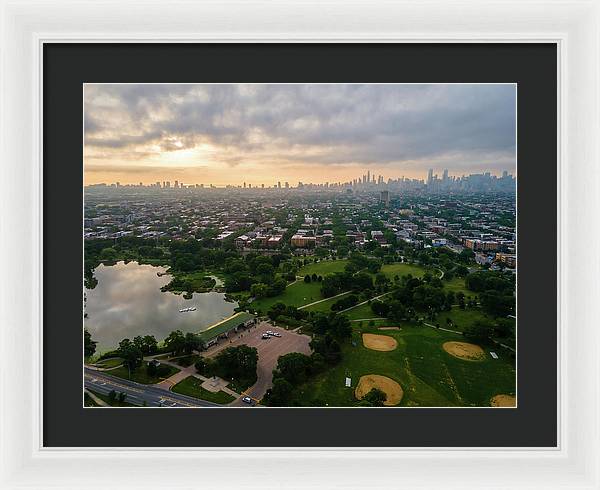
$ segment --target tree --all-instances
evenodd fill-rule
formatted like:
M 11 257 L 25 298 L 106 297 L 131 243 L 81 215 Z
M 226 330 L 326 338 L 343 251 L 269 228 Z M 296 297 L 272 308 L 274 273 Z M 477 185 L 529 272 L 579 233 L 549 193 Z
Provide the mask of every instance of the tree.
M 85 329 L 84 332 L 84 356 L 86 357 L 90 357 L 95 353 L 96 349 L 97 342 L 92 340 L 92 339 L 91 335 L 87 329 Z
M 465 309 L 465 296 L 463 292 L 461 291 L 459 291 L 456 295 L 456 297 L 458 304 L 461 309 Z
M 184 349 L 185 345 L 185 336 L 181 330 L 176 330 L 171 332 L 164 342 L 166 348 L 174 355 L 181 353 Z
M 303 382 L 306 378 L 307 372 L 311 364 L 311 359 L 310 357 L 300 353 L 293 352 L 279 357 L 276 369 L 273 374 L 274 378 L 281 377 L 285 379 L 293 385 Z
M 306 283 L 310 283 L 311 281 L 311 276 L 308 274 L 304 276 L 304 282 Z
M 195 350 L 200 350 L 202 346 L 202 342 L 200 336 L 191 332 L 185 333 L 183 349 L 186 354 L 191 354 Z
M 143 337 L 142 350 L 143 354 L 151 354 L 155 353 L 158 349 L 158 343 L 156 339 L 153 335 L 147 335 Z
M 381 390 L 377 388 L 373 388 L 363 397 L 362 401 L 367 401 L 370 405 L 375 407 L 379 406 L 383 406 L 384 402 L 388 399 L 386 393 Z
M 109 401 L 112 403 L 110 404 L 114 403 L 115 400 L 117 395 L 115 390 L 111 390 L 108 395 L 109 399 Z
M 389 308 L 388 304 L 384 303 L 383 302 L 378 300 L 374 300 L 373 302 L 372 300 L 370 307 L 374 314 L 381 317 L 387 317 L 389 309 Z
M 284 406 L 289 403 L 289 400 L 293 391 L 293 387 L 288 381 L 283 378 L 276 378 L 273 382 L 273 387 L 267 391 L 263 400 L 267 405 L 272 406 Z
M 490 339 L 494 331 L 493 326 L 489 321 L 481 320 L 476 320 L 473 324 L 465 329 L 463 335 L 471 340 L 483 343 L 487 343 Z
M 196 369 L 199 374 L 205 374 L 207 367 L 207 361 L 205 358 L 201 357 L 196 361 L 195 366 Z
M 127 394 L 123 392 L 120 392 L 119 395 L 119 401 L 120 403 L 124 403 L 127 396 Z
M 241 345 L 236 347 L 229 347 L 219 353 L 211 364 L 211 371 L 216 375 L 225 379 L 230 379 L 234 378 L 242 382 L 253 383 L 256 378 L 256 372 L 258 357 L 257 349 L 245 345 Z
M 141 350 L 132 342 L 128 339 L 124 339 L 119 343 L 119 347 L 117 351 L 119 356 L 123 359 L 123 363 L 128 369 L 130 375 L 134 371 L 142 364 L 143 358 L 143 354 Z

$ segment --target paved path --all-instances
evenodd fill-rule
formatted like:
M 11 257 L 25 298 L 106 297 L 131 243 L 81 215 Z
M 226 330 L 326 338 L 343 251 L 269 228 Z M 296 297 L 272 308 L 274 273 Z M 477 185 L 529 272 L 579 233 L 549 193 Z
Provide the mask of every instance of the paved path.
M 347 291 L 334 296 L 333 296 L 320 300 L 301 306 L 296 309 L 303 309 L 320 303 L 336 298 L 350 293 L 352 291 Z
M 371 301 L 376 300 L 391 293 L 391 291 L 390 291 L 369 299 L 345 309 L 338 312 L 337 314 L 343 313 L 363 305 L 368 303 Z

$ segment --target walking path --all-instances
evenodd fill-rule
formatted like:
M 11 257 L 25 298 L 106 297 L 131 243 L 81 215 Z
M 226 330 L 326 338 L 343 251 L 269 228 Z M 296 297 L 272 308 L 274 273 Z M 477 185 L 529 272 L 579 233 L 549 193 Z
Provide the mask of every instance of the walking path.
M 347 291 L 334 296 L 333 296 L 320 300 L 301 306 L 296 309 L 303 309 L 320 303 L 336 298 L 350 293 L 352 291 Z
M 162 360 L 161 362 L 167 365 L 180 369 L 181 370 L 177 373 L 153 386 L 170 391 L 172 387 L 181 381 L 190 376 L 196 377 L 206 383 L 213 381 L 213 378 L 208 378 L 197 373 L 197 371 L 194 364 L 183 368 L 177 364 L 172 362 L 169 360 Z M 220 384 L 219 389 L 215 390 L 211 389 L 211 386 L 202 386 L 209 391 L 223 391 L 237 399 L 242 395 L 226 387 L 227 382 L 220 378 L 216 378 L 217 383 Z
M 391 293 L 391 291 L 366 300 L 353 306 L 340 311 L 337 314 L 343 313 L 368 303 L 371 301 L 376 300 Z

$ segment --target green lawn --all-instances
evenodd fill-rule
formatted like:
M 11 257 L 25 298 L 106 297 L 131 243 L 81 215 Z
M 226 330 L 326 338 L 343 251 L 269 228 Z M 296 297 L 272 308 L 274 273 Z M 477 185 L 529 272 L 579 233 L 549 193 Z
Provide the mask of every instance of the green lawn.
M 193 376 L 189 376 L 172 387 L 172 391 L 178 393 L 186 395 L 219 404 L 227 404 L 235 400 L 234 397 L 222 391 L 214 392 L 204 389 L 201 385 L 203 381 Z
M 351 320 L 356 320 L 370 318 L 375 318 L 379 316 L 373 312 L 371 308 L 370 304 L 366 303 L 366 304 L 355 307 L 341 314 L 348 316 L 347 317 Z
M 300 280 L 286 288 L 283 294 L 275 297 L 263 298 L 256 300 L 251 303 L 252 308 L 261 311 L 264 315 L 272 305 L 279 302 L 298 307 L 323 299 L 320 291 L 321 283 L 319 282 L 304 283 L 304 281 Z
M 128 367 L 122 366 L 110 371 L 108 374 L 125 379 L 130 379 L 133 381 L 143 384 L 155 384 L 179 372 L 180 370 L 174 367 L 163 364 L 160 366 L 168 369 L 165 375 L 158 377 L 148 376 L 146 368 L 146 362 L 131 373 L 131 379 L 129 375 Z
M 112 368 L 121 365 L 123 361 L 121 358 L 108 358 L 110 359 L 105 359 L 97 362 L 95 365 L 99 367 L 107 369 L 108 368 Z
M 471 326 L 476 320 L 481 320 L 494 321 L 484 314 L 481 308 L 465 308 L 464 310 L 458 307 L 454 307 L 449 311 L 445 311 L 438 314 L 435 321 L 433 322 L 428 321 L 428 323 L 437 324 L 444 328 L 448 328 L 460 331 L 464 331 L 465 328 Z M 452 321 L 453 325 L 448 326 L 446 319 L 448 318 Z
M 350 343 L 343 345 L 343 362 L 297 388 L 295 399 L 301 405 L 355 406 L 357 402 L 353 395 L 360 376 L 368 374 L 380 374 L 394 379 L 403 387 L 404 396 L 400 406 L 489 406 L 489 399 L 496 394 L 514 394 L 516 385 L 515 367 L 512 361 L 508 358 L 492 359 L 488 354 L 482 362 L 464 361 L 451 356 L 442 349 L 442 344 L 449 340 L 464 340 L 462 336 L 436 330 L 428 327 L 403 324 L 400 331 L 382 331 L 374 327 L 355 328 L 353 336 L 354 346 Z M 368 332 L 389 335 L 397 340 L 399 348 L 390 352 L 380 352 L 367 349 L 362 345 L 361 332 Z M 352 378 L 352 387 L 347 389 L 343 383 L 346 376 Z
M 312 263 L 302 267 L 299 271 L 298 275 L 304 276 L 308 274 L 312 275 L 313 273 L 324 276 L 330 274 L 337 272 L 343 272 L 348 262 L 348 259 L 342 259 L 340 260 L 322 260 L 317 263 Z
M 397 274 L 400 278 L 404 275 L 410 274 L 414 277 L 421 277 L 425 274 L 425 269 L 421 266 L 404 263 L 395 263 L 391 264 L 384 264 L 381 269 L 381 273 L 382 272 L 392 281 Z
M 320 303 L 311 306 L 303 309 L 307 311 L 311 311 L 328 312 L 326 313 L 332 312 L 331 306 L 339 300 L 343 299 L 347 295 L 345 294 L 350 294 L 349 292 L 334 298 L 330 298 Z
M 455 277 L 448 281 L 442 279 L 443 287 L 446 292 L 451 291 L 455 293 L 462 292 L 464 293 L 465 297 L 474 296 L 477 294 L 472 291 L 469 291 L 466 287 L 464 278 L 459 277 Z

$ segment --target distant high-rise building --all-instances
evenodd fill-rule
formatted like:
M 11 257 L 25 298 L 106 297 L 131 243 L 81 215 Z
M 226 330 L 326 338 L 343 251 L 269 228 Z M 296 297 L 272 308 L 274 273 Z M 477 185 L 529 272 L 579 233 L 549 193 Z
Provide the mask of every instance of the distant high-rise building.
M 385 191 L 381 191 L 380 196 L 380 200 L 387 206 L 389 206 L 390 198 L 390 194 L 388 190 L 383 190 Z
M 502 173 L 502 177 L 505 178 L 508 176 L 508 171 L 506 170 L 505 169 Z
M 286 180 L 285 184 L 285 188 L 288 189 L 289 189 L 289 184 Z
M 280 189 L 281 187 L 281 182 L 279 181 L 278 180 L 277 187 L 278 188 Z
M 179 184 L 177 180 L 175 180 L 174 187 L 175 188 L 177 189 L 179 186 Z
M 367 178 L 366 182 L 369 183 L 370 183 L 370 169 L 367 173 Z
M 433 169 L 430 169 L 428 170 L 427 185 L 432 185 L 433 181 Z
M 245 190 L 246 186 L 246 182 L 243 183 L 243 187 Z
M 445 183 L 448 179 L 448 169 L 444 169 L 443 174 L 443 180 Z

